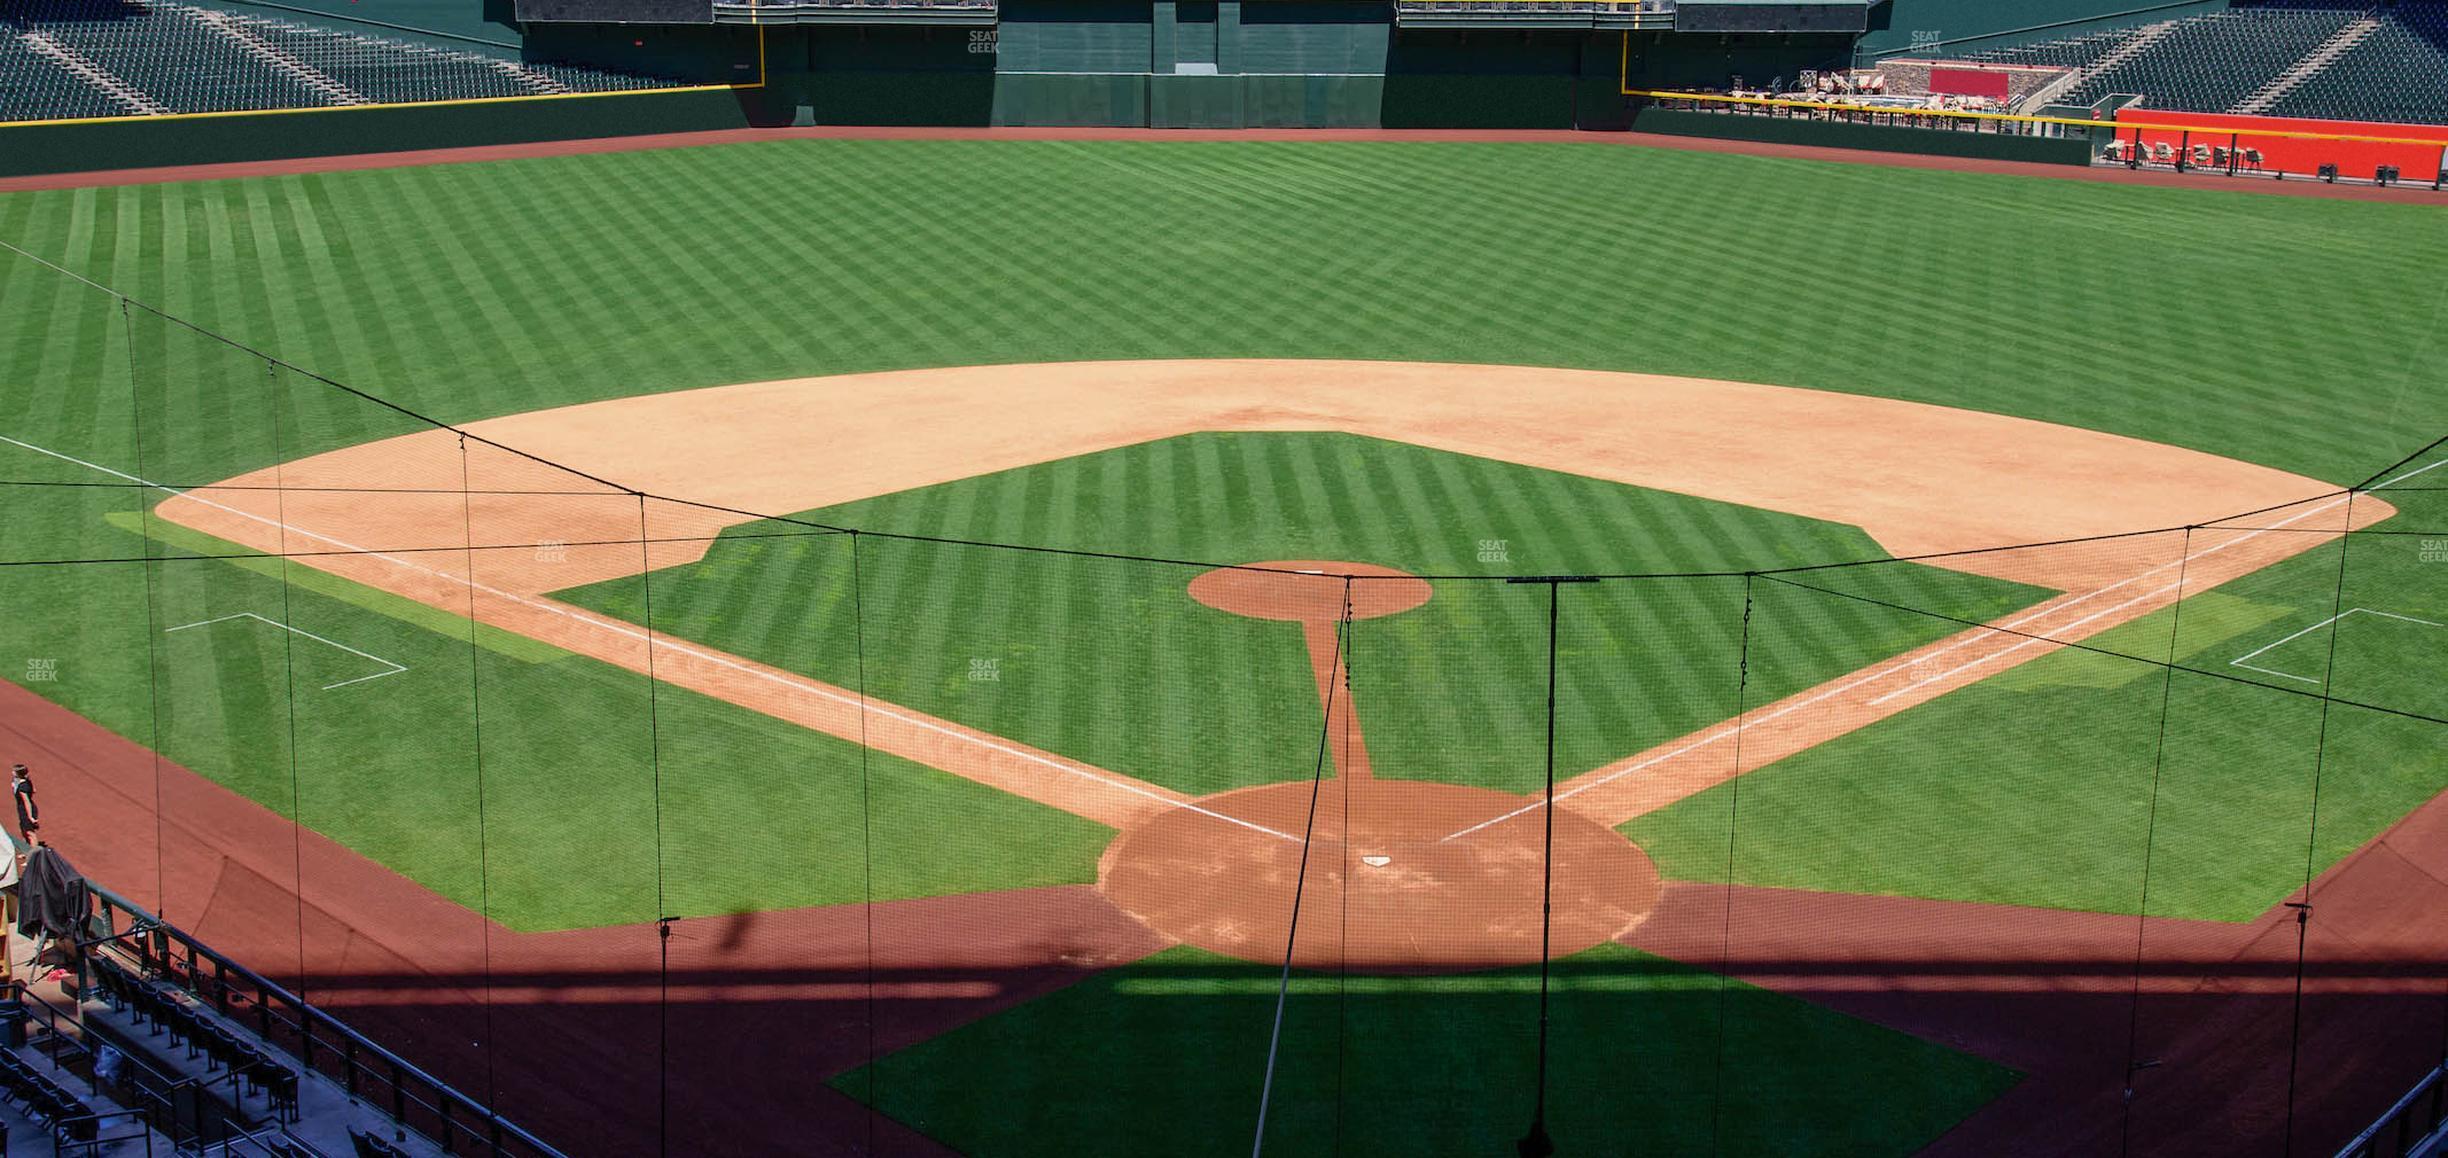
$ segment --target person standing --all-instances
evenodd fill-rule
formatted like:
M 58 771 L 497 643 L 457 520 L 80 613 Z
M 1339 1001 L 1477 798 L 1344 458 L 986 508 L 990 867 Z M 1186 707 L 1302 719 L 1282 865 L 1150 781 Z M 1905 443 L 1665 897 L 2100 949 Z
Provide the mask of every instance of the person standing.
M 12 790 L 16 808 L 20 833 L 28 844 L 32 844 L 39 827 L 39 809 L 29 771 L 25 764 L 17 763 L 12 766 L 13 780 Z

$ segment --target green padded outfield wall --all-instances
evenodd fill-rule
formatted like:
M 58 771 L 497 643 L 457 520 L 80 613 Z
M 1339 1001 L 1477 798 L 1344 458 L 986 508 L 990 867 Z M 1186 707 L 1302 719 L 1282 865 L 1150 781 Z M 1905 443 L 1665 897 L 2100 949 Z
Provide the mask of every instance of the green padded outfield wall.
M 1374 127 L 1381 124 L 1391 13 L 1384 3 L 1318 0 L 1005 0 L 995 41 L 995 78 L 990 121 L 1002 125 L 1110 125 L 1168 127 Z
M 794 123 L 823 124 L 982 126 L 989 123 L 997 89 L 993 31 L 960 27 L 813 25 L 768 30 L 769 83 L 777 89 L 777 100 L 791 109 Z
M 368 106 L 289 113 L 170 118 L 135 117 L 87 123 L 0 126 L 0 176 L 264 160 L 737 128 L 772 121 L 760 89 L 698 91 L 434 105 Z

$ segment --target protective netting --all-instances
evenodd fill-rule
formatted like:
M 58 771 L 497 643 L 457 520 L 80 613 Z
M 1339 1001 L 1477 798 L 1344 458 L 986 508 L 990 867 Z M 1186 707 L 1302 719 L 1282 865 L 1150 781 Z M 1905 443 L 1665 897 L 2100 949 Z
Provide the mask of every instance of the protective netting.
M 364 1042 L 261 1013 L 273 1039 L 460 1152 L 1148 1154 L 1237 1153 L 1729 1153 L 2327 1152 L 2373 1121 L 2448 1044 L 2448 456 L 2415 432 L 2378 432 L 2363 485 L 2181 527 L 1899 561 L 1848 529 L 1670 496 L 1647 507 L 1598 483 L 1394 445 L 1198 438 L 971 478 L 943 470 L 894 495 L 826 495 L 811 511 L 757 510 L 515 423 L 448 426 L 91 284 L 12 267 L 0 307 L 0 744 L 39 784 L 43 838 L 111 891 L 113 936 L 141 908 L 260 978 L 243 1016 L 277 990 L 342 1017 Z M 1465 533 L 1417 543 L 1372 521 L 1374 493 L 1433 480 Z M 192 985 L 207 971 L 151 935 L 95 946 Z M 1589 524 L 1555 577 L 1526 560 L 1544 518 Z M 1116 492 L 1171 496 L 1179 525 L 1105 503 Z M 874 455 L 813 427 L 808 456 Z

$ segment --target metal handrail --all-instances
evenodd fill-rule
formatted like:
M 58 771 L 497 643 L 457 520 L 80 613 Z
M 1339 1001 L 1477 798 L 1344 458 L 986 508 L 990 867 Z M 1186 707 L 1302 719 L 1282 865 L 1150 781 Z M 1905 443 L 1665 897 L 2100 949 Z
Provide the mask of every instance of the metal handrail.
M 2377 1158 L 2384 1154 L 2399 1156 L 2413 1153 L 2448 1125 L 2448 1062 L 2432 1069 L 2375 1121 L 2338 1151 L 2338 1158 Z M 2384 1135 L 2396 1145 L 2393 1151 L 2380 1150 Z
M 316 1069 L 314 1052 L 318 1044 L 341 1058 L 350 1095 L 355 1098 L 360 1072 L 391 1087 L 391 1116 L 405 1124 L 411 1106 L 433 1115 L 447 1135 L 440 1140 L 447 1152 L 459 1152 L 449 1134 L 455 1130 L 496 1154 L 532 1155 L 536 1158 L 568 1158 L 561 1151 L 499 1115 L 486 1105 L 429 1074 L 303 998 L 219 952 L 106 887 L 88 880 L 88 889 L 98 902 L 100 934 L 85 943 L 134 951 L 140 964 L 174 979 L 227 1015 L 234 981 L 254 992 L 259 1035 L 271 1042 L 273 1024 L 298 1034 L 299 1047 L 291 1051 L 308 1071 Z M 207 979 L 198 962 L 211 965 L 210 994 L 196 988 Z M 172 943 L 184 952 L 184 977 L 171 950 Z M 426 1098 L 411 1092 L 411 1085 L 426 1092 Z M 284 1016 L 275 1006 L 296 1011 Z

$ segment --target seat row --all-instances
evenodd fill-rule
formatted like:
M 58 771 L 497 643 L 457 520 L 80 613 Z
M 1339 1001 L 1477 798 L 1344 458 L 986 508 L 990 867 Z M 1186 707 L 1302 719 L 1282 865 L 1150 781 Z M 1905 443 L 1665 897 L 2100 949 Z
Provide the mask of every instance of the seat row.
M 0 1097 L 17 1106 L 30 1118 L 50 1131 L 60 1144 L 92 1143 L 98 1134 L 98 1120 L 92 1107 L 30 1064 L 13 1051 L 0 1050 Z
M 349 1132 L 354 1154 L 359 1158 L 407 1158 L 408 1150 L 382 1138 L 376 1134 L 351 1128 Z
M 143 978 L 105 957 L 93 958 L 94 975 L 106 1002 L 151 1028 L 153 1035 L 167 1034 L 173 1044 L 185 1049 L 188 1059 L 203 1058 L 208 1072 L 226 1069 L 244 1083 L 243 1093 L 262 1093 L 279 1121 L 298 1120 L 299 1077 L 295 1071 L 270 1056 L 262 1047 L 216 1020 L 186 1006 L 175 987 Z

